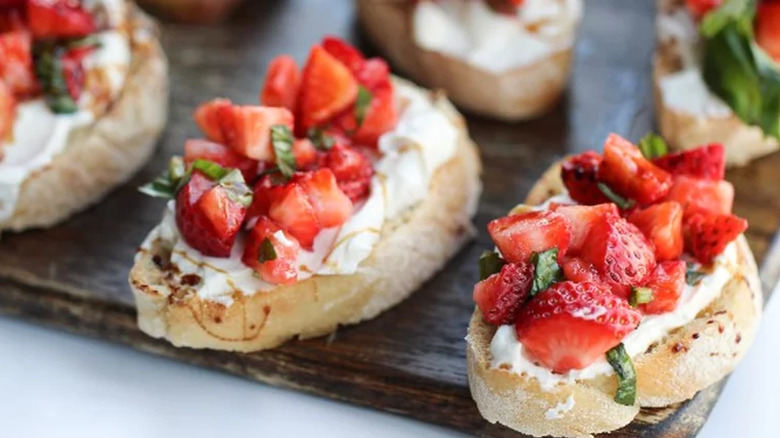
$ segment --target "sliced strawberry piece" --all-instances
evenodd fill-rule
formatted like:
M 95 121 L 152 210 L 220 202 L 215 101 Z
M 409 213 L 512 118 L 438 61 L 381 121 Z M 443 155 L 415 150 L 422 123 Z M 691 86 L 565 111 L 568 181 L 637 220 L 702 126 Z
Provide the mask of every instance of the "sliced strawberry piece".
M 377 88 L 371 93 L 371 99 L 362 122 L 358 127 L 357 108 L 352 108 L 346 111 L 334 121 L 333 125 L 342 131 L 351 134 L 352 141 L 357 144 L 372 147 L 376 147 L 380 136 L 396 126 L 398 119 L 398 113 L 396 107 L 392 85 L 388 83 Z
M 28 97 L 36 94 L 39 90 L 39 86 L 33 68 L 33 59 L 31 49 L 32 40 L 29 32 L 22 30 L 0 33 L 0 76 L 0 80 L 10 87 L 13 93 L 19 97 Z
M 369 159 L 362 153 L 353 147 L 344 145 L 338 141 L 327 153 L 321 166 L 331 169 L 341 189 L 349 198 L 354 203 L 355 203 L 367 196 L 370 190 L 370 180 L 374 172 Z
M 716 8 L 719 7 L 723 0 L 685 0 L 685 3 L 689 11 L 693 16 L 696 20 L 703 18 L 707 13 Z
M 732 209 L 734 197 L 734 189 L 730 182 L 724 181 L 713 181 L 684 176 L 675 177 L 674 185 L 664 200 L 678 202 L 683 206 L 685 218 L 699 212 L 703 212 L 721 214 L 730 214 Z
M 482 313 L 485 320 L 492 325 L 499 325 L 510 324 L 514 322 L 515 316 L 527 298 L 534 277 L 534 267 L 529 263 L 522 263 L 518 264 L 508 263 L 502 267 L 501 271 L 492 275 L 476 284 L 473 291 L 473 298 Z
M 733 241 L 748 228 L 748 224 L 746 220 L 731 214 L 716 214 L 700 213 L 685 219 L 684 228 L 686 250 L 690 252 L 698 262 L 707 265 L 723 252 L 727 245 Z
M 257 174 L 258 162 L 249 158 L 242 156 L 226 146 L 210 141 L 199 139 L 191 139 L 186 141 L 185 146 L 185 164 L 190 165 L 197 159 L 201 159 L 213 162 L 223 167 L 227 168 L 238 169 L 242 174 L 245 181 L 252 182 L 255 178 Z
M 315 165 L 319 159 L 319 153 L 315 147 L 309 139 L 295 139 L 292 148 L 296 164 L 298 170 L 306 169 Z
M 664 197 L 669 191 L 672 185 L 672 178 L 669 173 L 653 164 L 644 158 L 638 148 L 625 139 L 615 134 L 610 134 L 606 141 L 604 148 L 603 161 L 599 167 L 596 179 L 605 183 L 616 193 L 626 198 L 635 200 L 642 205 L 650 204 Z
M 223 108 L 228 108 L 232 106 L 231 100 L 226 99 L 214 99 L 199 106 L 194 113 L 193 117 L 202 131 L 209 140 L 223 144 L 227 142 L 223 134 L 220 122 L 220 113 Z
M 74 2 L 70 0 L 27 0 L 27 16 L 30 29 L 36 38 L 74 38 L 86 36 L 95 32 L 96 27 L 90 13 L 80 6 L 80 2 Z
M 86 79 L 83 63 L 84 58 L 89 54 L 93 52 L 94 47 L 84 47 L 70 50 L 64 54 L 61 61 L 62 65 L 63 78 L 65 82 L 69 95 L 74 102 L 78 102 L 83 90 Z
M 653 245 L 655 249 L 655 257 L 657 261 L 672 260 L 679 258 L 683 250 L 683 235 L 682 230 L 683 210 L 681 205 L 676 202 L 664 202 L 639 210 L 633 211 L 628 217 L 629 222 L 637 226 Z
M 294 59 L 287 55 L 280 55 L 273 59 L 270 64 L 267 72 L 263 88 L 260 95 L 260 101 L 262 105 L 267 106 L 288 108 L 293 114 L 296 110 L 296 104 L 301 82 L 301 74 Z
M 686 262 L 679 260 L 674 261 L 667 261 L 659 263 L 651 275 L 645 287 L 650 288 L 653 292 L 653 299 L 648 303 L 639 305 L 640 310 L 646 314 L 659 314 L 673 311 L 677 307 L 679 299 L 685 286 Z
M 639 325 L 642 314 L 630 307 L 627 302 L 613 295 L 607 286 L 592 282 L 578 283 L 566 281 L 557 283 L 531 300 L 518 314 L 516 326 L 518 338 L 528 352 L 540 363 L 557 373 L 564 373 L 573 369 L 582 369 L 603 357 L 606 352 L 620 343 L 622 339 Z
M 383 59 L 377 58 L 370 58 L 364 62 L 360 68 L 356 71 L 354 73 L 359 83 L 365 86 L 369 90 L 374 91 L 382 87 L 390 85 L 390 69 L 388 65 Z
M 253 199 L 247 213 L 247 218 L 253 218 L 264 215 L 268 215 L 271 203 L 275 196 L 281 193 L 281 189 L 278 184 L 274 184 L 273 176 L 268 174 L 260 177 L 255 183 L 253 187 Z
M 655 259 L 652 245 L 637 227 L 622 218 L 615 218 L 611 216 L 605 216 L 594 225 L 585 240 L 580 254 L 584 260 L 594 265 L 604 280 L 612 289 L 614 293 L 622 298 L 627 299 L 631 286 L 643 285 L 655 266 Z
M 249 233 L 245 249 L 242 258 L 243 263 L 256 271 L 264 281 L 274 284 L 291 284 L 297 282 L 298 270 L 298 257 L 300 250 L 300 245 L 296 239 L 279 228 L 275 223 L 265 216 L 261 216 Z M 270 244 L 273 248 L 272 255 L 273 260 L 267 260 L 267 248 L 263 247 Z
M 324 50 L 338 60 L 351 71 L 354 73 L 360 70 L 363 66 L 364 62 L 364 58 L 360 51 L 351 45 L 339 38 L 334 36 L 327 36 L 323 38 L 322 45 Z
M 756 32 L 756 41 L 776 62 L 780 62 L 780 3 L 765 1 L 758 5 L 755 28 Z
M 337 185 L 336 179 L 330 169 L 325 168 L 316 171 L 295 173 L 292 181 L 303 188 L 313 209 L 319 225 L 324 228 L 340 226 L 351 217 L 353 209 L 352 202 Z
M 512 215 L 491 221 L 488 225 L 489 234 L 505 259 L 512 263 L 524 263 L 529 261 L 531 256 L 535 252 L 542 252 L 554 248 L 558 248 L 558 257 L 561 258 L 566 252 L 571 239 L 570 226 L 567 219 L 561 214 L 549 210 Z
M 311 250 L 316 236 L 321 229 L 315 210 L 308 198 L 305 191 L 299 184 L 289 183 L 283 186 L 276 187 L 271 190 L 271 200 L 268 212 L 268 216 L 282 228 L 296 238 L 304 249 Z
M 13 130 L 17 103 L 11 89 L 2 81 L 0 81 L 0 146 L 13 135 Z M 0 149 L 0 159 L 3 156 L 2 149 Z
M 602 161 L 602 156 L 593 151 L 588 151 L 581 154 L 567 158 L 563 161 L 561 169 L 561 176 L 564 184 L 571 198 L 581 204 L 588 205 L 607 203 L 610 201 L 598 187 L 596 177 L 599 166 Z
M 566 279 L 575 282 L 600 282 L 601 280 L 598 272 L 592 264 L 578 257 L 567 257 L 562 260 L 561 265 Z
M 284 125 L 293 130 L 293 115 L 288 109 L 275 107 L 245 106 L 232 106 L 219 108 L 219 124 L 226 144 L 237 152 L 247 157 L 263 161 L 270 161 L 274 159 L 275 155 L 271 140 L 271 127 L 278 125 Z
M 319 45 L 315 45 L 312 49 L 303 72 L 300 96 L 299 95 L 300 128 L 296 131 L 302 135 L 308 132 L 309 128 L 323 124 L 353 105 L 358 93 L 358 83 L 348 68 Z
M 5 0 L 0 0 L 0 33 L 12 31 L 28 31 L 24 15 L 24 6 L 27 0 Z M 5 1 L 10 4 L 4 7 L 3 1 Z
M 684 175 L 693 177 L 718 181 L 723 179 L 725 174 L 725 158 L 723 144 L 716 143 L 699 147 L 681 152 L 668 154 L 653 160 L 653 164 L 667 171 L 675 176 Z
M 580 250 L 591 228 L 606 215 L 610 215 L 617 219 L 620 215 L 616 205 L 612 203 L 607 203 L 594 206 L 552 204 L 551 209 L 567 218 L 570 226 L 571 240 L 568 249 L 568 253 L 573 254 L 577 254 Z

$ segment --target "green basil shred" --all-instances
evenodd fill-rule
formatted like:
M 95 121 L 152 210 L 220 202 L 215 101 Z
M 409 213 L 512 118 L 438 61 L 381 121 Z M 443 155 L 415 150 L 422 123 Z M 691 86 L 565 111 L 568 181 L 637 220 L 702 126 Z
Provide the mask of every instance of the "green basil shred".
M 277 253 L 273 244 L 269 238 L 265 238 L 261 243 L 259 248 L 258 259 L 259 263 L 264 263 L 270 261 L 277 260 Z
M 355 115 L 357 124 L 357 128 L 360 128 L 362 125 L 371 103 L 373 97 L 368 89 L 361 85 L 359 88 L 357 98 L 355 104 Z
M 646 287 L 632 287 L 629 297 L 629 302 L 630 306 L 635 308 L 641 304 L 645 304 L 651 302 L 654 298 L 653 289 Z
M 564 280 L 563 272 L 557 262 L 558 249 L 554 248 L 538 253 L 533 253 L 531 257 L 531 262 L 534 266 L 534 276 L 529 294 L 529 299 L 548 288 L 555 283 Z
M 480 280 L 483 280 L 496 273 L 500 272 L 502 268 L 506 263 L 496 251 L 484 251 L 480 257 L 478 263 L 480 275 Z
M 617 205 L 620 209 L 625 210 L 629 209 L 635 205 L 635 201 L 631 199 L 627 199 L 621 196 L 615 192 L 608 186 L 602 182 L 598 182 L 597 185 L 600 191 L 608 198 Z
M 639 141 L 638 146 L 643 156 L 648 159 L 654 159 L 666 155 L 668 152 L 668 146 L 662 137 L 653 133 L 649 133 Z
M 297 168 L 292 148 L 294 140 L 292 133 L 287 125 L 275 125 L 271 127 L 271 141 L 274 149 L 276 160 L 276 166 L 278 170 L 285 178 L 289 178 L 293 175 Z
M 332 148 L 335 143 L 334 138 L 330 135 L 326 133 L 323 129 L 318 127 L 315 127 L 310 129 L 308 133 L 308 137 L 316 148 L 321 151 L 326 151 Z
M 706 274 L 706 273 L 700 271 L 696 269 L 696 265 L 692 263 L 688 263 L 687 266 L 685 278 L 688 285 L 694 286 L 698 284 Z
M 634 405 L 636 401 L 636 388 L 637 378 L 635 369 L 632 361 L 625 350 L 623 343 L 620 344 L 606 352 L 606 357 L 608 362 L 614 369 L 618 379 L 618 387 L 614 399 L 617 403 L 628 406 Z

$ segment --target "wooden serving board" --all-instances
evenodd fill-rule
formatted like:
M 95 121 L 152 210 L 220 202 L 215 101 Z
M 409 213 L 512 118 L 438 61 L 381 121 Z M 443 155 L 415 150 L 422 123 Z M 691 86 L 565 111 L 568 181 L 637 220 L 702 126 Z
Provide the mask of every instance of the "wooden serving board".
M 651 62 L 653 43 L 653 1 L 589 0 L 578 46 L 574 79 L 564 102 L 550 114 L 538 120 L 520 124 L 506 124 L 469 116 L 469 128 L 483 152 L 485 190 L 475 222 L 481 234 L 413 297 L 370 322 L 340 330 L 331 337 L 291 343 L 271 351 L 247 355 L 175 348 L 146 336 L 136 328 L 132 297 L 125 279 L 136 247 L 160 218 L 164 203 L 138 194 L 135 187 L 153 178 L 165 165 L 170 154 L 181 153 L 185 138 L 200 136 L 190 116 L 197 103 L 218 96 L 254 104 L 270 58 L 285 51 L 303 61 L 311 44 L 327 33 L 344 36 L 372 52 L 358 36 L 352 3 L 346 0 L 246 1 L 230 23 L 215 28 L 164 25 L 164 43 L 171 62 L 171 122 L 152 161 L 132 182 L 116 190 L 107 200 L 53 229 L 4 235 L 0 244 L 0 308 L 2 312 L 85 335 L 117 342 L 148 352 L 233 373 L 254 380 L 313 393 L 454 428 L 481 437 L 508 437 L 520 435 L 483 421 L 471 399 L 467 385 L 464 334 L 472 311 L 471 288 L 477 277 L 476 261 L 481 250 L 492 246 L 484 230 L 488 220 L 504 214 L 521 199 L 546 167 L 568 153 L 600 147 L 608 132 L 615 131 L 635 140 L 652 129 Z M 761 265 L 765 294 L 775 285 L 780 267 L 780 252 L 773 243 L 780 217 L 780 153 L 727 174 L 736 187 L 736 213 L 750 220 L 749 240 Z M 691 437 L 699 430 L 721 391 L 722 383 L 703 391 L 689 403 L 664 409 L 643 410 L 638 420 L 609 437 Z

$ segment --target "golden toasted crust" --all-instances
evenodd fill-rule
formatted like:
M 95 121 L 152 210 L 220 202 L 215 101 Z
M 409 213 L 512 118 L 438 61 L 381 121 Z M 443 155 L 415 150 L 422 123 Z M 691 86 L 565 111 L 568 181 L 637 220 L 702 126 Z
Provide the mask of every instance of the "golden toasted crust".
M 486 323 L 478 309 L 472 314 L 467 341 L 468 376 L 472 394 L 482 415 L 490 422 L 497 422 L 524 433 L 536 436 L 583 436 L 615 430 L 631 422 L 641 407 L 660 407 L 690 399 L 699 391 L 716 382 L 732 371 L 752 342 L 761 316 L 762 295 L 755 262 L 743 236 L 738 241 L 738 268 L 719 296 L 690 323 L 669 333 L 665 338 L 634 359 L 637 376 L 637 406 L 623 406 L 613 401 L 617 382 L 615 376 L 605 376 L 557 386 L 551 391 L 542 391 L 537 379 L 490 367 L 490 343 L 497 328 Z M 532 189 L 525 203 L 535 206 L 563 189 L 557 163 L 547 171 Z M 559 403 L 565 403 L 570 395 L 574 398 L 574 408 L 555 419 L 546 419 L 547 412 Z
M 381 237 L 370 257 L 361 263 L 354 275 L 314 276 L 295 284 L 248 296 L 235 294 L 233 304 L 229 306 L 201 299 L 192 291 L 174 290 L 166 279 L 166 274 L 154 260 L 155 256 L 164 262 L 170 256 L 162 241 L 152 251 L 142 254 L 130 272 L 130 283 L 136 300 L 139 327 L 149 335 L 166 339 L 178 346 L 244 351 L 254 351 L 274 347 L 293 337 L 310 338 L 333 332 L 340 325 L 353 324 L 373 317 L 403 300 L 442 267 L 473 234 L 470 218 L 474 214 L 481 187 L 479 178 L 480 162 L 476 147 L 468 137 L 464 121 L 444 98 L 433 97 L 437 106 L 460 128 L 459 143 L 456 156 L 437 170 L 432 180 L 430 192 L 426 199 L 403 216 L 384 225 Z
M 129 179 L 150 156 L 167 119 L 168 82 L 167 77 L 167 62 L 157 39 L 157 31 L 153 22 L 135 7 L 131 14 L 132 58 L 127 79 L 120 96 L 111 106 L 108 112 L 91 125 L 73 130 L 63 151 L 47 166 L 33 173 L 23 182 L 13 215 L 5 221 L 0 221 L 0 230 L 20 230 L 36 227 L 48 227 L 98 201 L 117 185 Z
M 449 98 L 457 105 L 471 112 L 508 121 L 516 121 L 536 117 L 550 110 L 559 100 L 567 84 L 571 67 L 572 49 L 557 52 L 533 64 L 498 73 L 489 72 L 456 58 L 421 48 L 414 43 L 411 23 L 414 1 L 357 0 L 358 14 L 363 28 L 376 46 L 397 66 L 415 80 L 427 86 L 446 90 Z M 574 25 L 569 29 L 572 34 L 577 31 Z
M 780 145 L 776 139 L 765 136 L 759 127 L 747 125 L 735 115 L 725 118 L 715 118 L 693 115 L 675 110 L 667 106 L 660 88 L 661 79 L 681 70 L 681 48 L 677 41 L 663 41 L 658 37 L 653 65 L 654 93 L 657 116 L 661 134 L 673 149 L 688 149 L 711 143 L 721 143 L 725 146 L 726 160 L 729 165 L 744 165 L 753 159 L 770 153 L 780 149 Z M 659 0 L 659 14 L 670 14 L 680 8 L 685 8 L 684 2 L 677 0 Z

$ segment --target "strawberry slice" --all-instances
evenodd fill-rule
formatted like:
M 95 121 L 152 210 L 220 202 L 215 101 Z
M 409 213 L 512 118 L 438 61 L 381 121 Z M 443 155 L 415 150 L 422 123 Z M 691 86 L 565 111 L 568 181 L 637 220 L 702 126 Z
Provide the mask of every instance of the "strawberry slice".
M 33 68 L 33 59 L 31 49 L 32 40 L 29 32 L 22 30 L 13 31 L 0 33 L 0 61 L 0 81 L 4 82 L 12 91 L 17 97 L 28 97 L 36 94 L 39 90 L 39 86 Z
M 473 299 L 482 313 L 485 320 L 492 325 L 499 325 L 510 324 L 514 322 L 515 316 L 526 300 L 533 281 L 534 271 L 533 265 L 526 263 L 515 264 L 509 263 L 502 267 L 501 271 L 492 275 L 476 284 L 473 290 Z
M 606 215 L 610 215 L 616 219 L 620 216 L 616 205 L 612 203 L 607 203 L 594 206 L 555 204 L 551 205 L 551 210 L 563 215 L 568 221 L 570 225 L 571 240 L 567 252 L 571 254 L 577 254 L 580 250 L 591 228 Z
M 274 183 L 274 179 L 272 175 L 266 174 L 257 179 L 253 187 L 253 198 L 252 203 L 248 209 L 247 214 L 247 218 L 253 218 L 264 215 L 268 215 L 271 203 L 275 196 L 281 193 L 281 190 L 278 185 Z
M 360 51 L 351 45 L 339 38 L 334 36 L 329 35 L 323 38 L 322 45 L 324 50 L 338 60 L 352 72 L 355 73 L 361 70 L 365 60 Z
M 74 102 L 78 102 L 83 90 L 86 78 L 83 61 L 86 56 L 93 52 L 94 46 L 72 49 L 64 54 L 61 61 L 62 63 L 63 78 L 67 88 L 68 93 Z
M 338 183 L 339 187 L 349 198 L 354 203 L 355 203 L 367 196 L 370 190 L 370 180 L 374 172 L 370 160 L 362 153 L 355 148 L 338 142 L 327 153 L 323 161 L 323 167 L 331 169 Z
M 293 144 L 292 151 L 295 158 L 297 169 L 306 169 L 317 164 L 319 160 L 319 154 L 312 142 L 308 139 L 295 139 Z
M 520 214 L 512 215 L 491 221 L 488 225 L 489 234 L 505 259 L 512 263 L 524 263 L 529 261 L 531 256 L 535 252 L 542 252 L 557 247 L 559 259 L 565 254 L 571 240 L 570 225 L 567 219 L 559 213 L 547 210 L 548 211 L 537 211 Z
M 672 185 L 672 176 L 664 170 L 656 166 L 644 158 L 638 148 L 625 139 L 615 134 L 610 134 L 605 143 L 603 161 L 599 167 L 597 175 L 597 179 L 607 184 L 613 191 L 626 198 L 636 200 L 639 204 L 648 205 L 664 197 L 669 191 Z
M 582 369 L 603 357 L 606 352 L 620 343 L 622 339 L 639 325 L 642 314 L 630 307 L 627 302 L 613 295 L 607 286 L 592 282 L 578 283 L 566 281 L 557 283 L 531 300 L 518 314 L 516 326 L 517 335 L 524 348 L 540 363 L 557 373 L 564 373 L 573 369 Z
M 12 137 L 15 118 L 16 106 L 17 103 L 11 89 L 2 81 L 0 81 L 0 145 Z M 3 156 L 2 149 L 0 149 L 0 159 Z
M 250 182 L 254 180 L 257 174 L 258 162 L 249 158 L 247 158 L 235 152 L 226 146 L 210 141 L 199 139 L 190 139 L 185 142 L 185 154 L 184 158 L 185 164 L 190 165 L 197 159 L 202 159 L 216 163 L 223 167 L 227 168 L 238 169 L 242 173 L 244 180 Z
M 332 122 L 334 126 L 344 132 L 349 133 L 354 143 L 371 147 L 376 147 L 380 136 L 396 126 L 398 119 L 398 113 L 396 107 L 393 88 L 391 83 L 387 82 L 371 92 L 371 97 L 361 124 L 358 123 L 358 108 L 351 108 Z
M 609 285 L 614 293 L 622 298 L 627 298 L 630 291 L 630 287 L 644 284 L 647 278 L 655 266 L 655 259 L 652 245 L 637 227 L 622 218 L 616 218 L 612 216 L 603 216 L 592 228 L 584 242 L 581 252 L 581 258 L 595 266 L 605 283 Z
M 566 256 L 561 263 L 561 267 L 564 273 L 564 277 L 568 280 L 575 282 L 600 282 L 601 280 L 598 272 L 592 264 L 578 257 L 572 257 Z
M 678 202 L 683 206 L 684 212 L 684 216 L 687 217 L 699 212 L 703 212 L 721 214 L 730 214 L 732 210 L 734 195 L 734 189 L 731 183 L 724 181 L 714 181 L 684 176 L 679 176 L 674 179 L 674 184 L 664 200 Z
M 298 184 L 302 187 L 313 209 L 319 225 L 324 228 L 340 226 L 352 216 L 353 206 L 351 201 L 338 186 L 333 172 L 326 168 L 315 171 L 296 173 L 292 179 L 293 183 Z
M 780 62 L 780 3 L 765 1 L 758 5 L 755 28 L 756 32 L 756 41 L 776 62 Z
M 242 258 L 242 262 L 256 271 L 264 281 L 274 284 L 291 284 L 297 281 L 298 271 L 297 267 L 300 246 L 296 239 L 281 229 L 267 217 L 261 216 L 249 233 L 245 249 Z
M 90 13 L 80 6 L 80 2 L 74 2 L 70 0 L 27 0 L 27 15 L 30 30 L 36 38 L 76 38 L 86 36 L 96 31 L 96 26 Z
M 223 134 L 220 122 L 220 113 L 223 108 L 228 108 L 232 106 L 231 100 L 225 99 L 213 99 L 211 101 L 201 104 L 195 111 L 193 116 L 197 124 L 208 139 L 218 143 L 226 144 L 226 139 Z
M 262 105 L 267 106 L 288 108 L 293 114 L 296 110 L 296 103 L 300 87 L 301 79 L 301 74 L 294 59 L 287 55 L 280 55 L 273 59 L 268 68 L 263 88 L 260 95 L 260 101 Z
M 581 154 L 567 158 L 562 164 L 561 171 L 561 176 L 564 184 L 568 191 L 570 197 L 580 204 L 589 205 L 606 203 L 611 202 L 598 187 L 596 177 L 599 166 L 602 161 L 602 156 L 593 151 L 588 151 Z
M 683 209 L 678 202 L 663 202 L 631 213 L 628 218 L 629 222 L 637 226 L 653 245 L 655 249 L 655 257 L 657 261 L 672 260 L 679 258 L 683 250 L 683 235 L 682 231 Z
M 272 161 L 275 155 L 271 140 L 271 128 L 276 125 L 283 125 L 292 130 L 293 126 L 293 114 L 285 108 L 252 106 L 240 106 L 232 105 L 228 107 L 220 107 L 218 115 L 219 125 L 226 144 L 237 152 L 247 157 L 263 161 Z
M 296 238 L 304 249 L 311 250 L 316 236 L 322 228 L 317 219 L 317 214 L 301 185 L 294 183 L 289 183 L 283 186 L 272 188 L 270 194 L 270 204 L 268 210 L 268 216 L 284 230 Z
M 348 68 L 319 45 L 315 45 L 312 49 L 303 72 L 299 99 L 300 126 L 297 132 L 302 135 L 308 132 L 309 128 L 321 125 L 330 120 L 340 113 L 353 105 L 357 97 L 358 91 L 358 83 Z
M 679 260 L 674 261 L 667 261 L 659 263 L 651 275 L 645 287 L 650 288 L 653 292 L 653 299 L 648 303 L 639 305 L 639 309 L 646 314 L 659 314 L 673 311 L 677 307 L 679 299 L 685 286 L 686 262 Z
M 685 0 L 685 3 L 689 11 L 694 18 L 698 20 L 704 17 L 707 13 L 716 8 L 719 7 L 723 0 Z
M 355 76 L 359 83 L 363 85 L 372 92 L 382 87 L 388 86 L 391 84 L 390 79 L 390 69 L 388 65 L 383 59 L 377 58 L 371 58 L 366 60 L 358 70 L 354 71 Z
M 725 158 L 723 144 L 716 143 L 699 147 L 681 152 L 668 154 L 653 160 L 653 164 L 667 171 L 675 176 L 684 175 L 699 178 L 718 181 L 723 179 L 725 174 Z
M 697 261 L 705 265 L 709 264 L 719 255 L 723 252 L 727 245 L 733 241 L 748 228 L 748 224 L 746 220 L 731 214 L 718 214 L 700 213 L 687 218 L 684 223 L 685 247 L 694 257 Z

